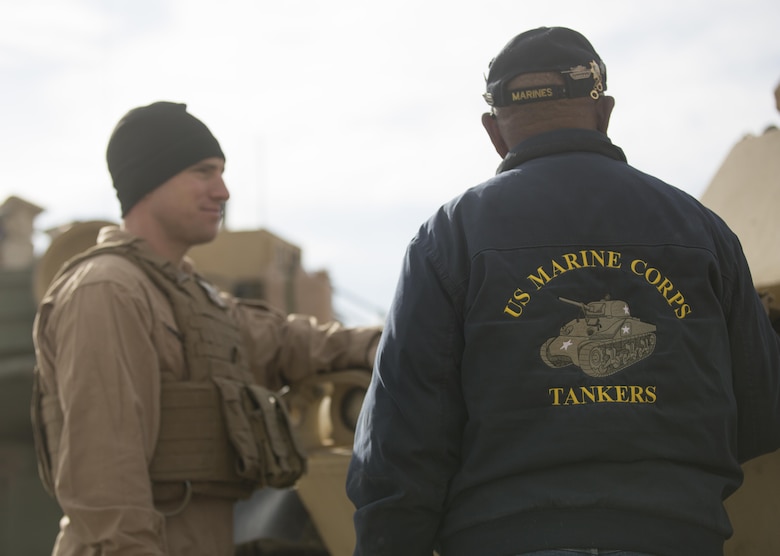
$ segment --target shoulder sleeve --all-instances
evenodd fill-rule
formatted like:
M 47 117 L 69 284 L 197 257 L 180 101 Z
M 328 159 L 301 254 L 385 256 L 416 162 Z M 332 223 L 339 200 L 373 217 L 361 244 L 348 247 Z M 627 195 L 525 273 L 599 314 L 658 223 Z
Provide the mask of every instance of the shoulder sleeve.
M 736 239 L 731 261 L 734 269 L 733 277 L 727 286 L 728 293 L 724 309 L 729 336 L 734 388 L 738 412 L 738 442 L 737 449 L 739 462 L 745 461 L 780 448 L 780 338 L 773 328 L 766 311 L 754 287 L 749 268 Z
M 56 296 L 49 296 L 41 306 L 35 334 L 38 365 L 54 386 L 63 412 L 63 424 L 58 454 L 53 469 L 57 499 L 70 522 L 68 527 L 83 545 L 99 547 L 102 554 L 137 553 L 165 555 L 164 518 L 154 509 L 148 471 L 155 444 L 159 421 L 160 380 L 157 356 L 150 338 L 151 310 L 140 288 L 131 288 L 121 269 L 111 265 L 104 266 L 94 260 L 78 267 Z
M 440 514 L 447 494 L 447 485 L 457 469 L 460 437 L 465 415 L 460 388 L 459 375 L 462 340 L 460 311 L 445 268 L 436 257 L 436 250 L 427 245 L 426 238 L 417 238 L 408 248 L 402 269 L 401 276 L 380 345 L 373 376 L 360 416 L 347 482 L 347 492 L 356 508 L 355 521 L 357 540 L 355 555 L 394 554 L 431 555 Z
M 380 327 L 345 327 L 336 322 L 320 323 L 313 317 L 302 315 L 285 315 L 261 302 L 236 299 L 233 310 L 246 344 L 253 373 L 260 382 L 272 388 L 277 388 L 317 373 L 353 368 L 369 369 L 373 361 L 373 354 L 381 331 Z

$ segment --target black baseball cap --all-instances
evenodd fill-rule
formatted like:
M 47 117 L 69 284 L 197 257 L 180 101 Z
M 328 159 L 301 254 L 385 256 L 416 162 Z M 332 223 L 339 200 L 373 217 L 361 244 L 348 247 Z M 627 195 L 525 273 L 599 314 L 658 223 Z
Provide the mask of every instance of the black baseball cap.
M 486 91 L 483 96 L 489 105 L 497 107 L 541 101 L 590 96 L 596 100 L 606 89 L 606 68 L 602 60 L 588 40 L 579 32 L 563 27 L 541 27 L 521 33 L 508 42 L 491 62 L 486 80 Z M 507 84 L 517 76 L 524 74 L 558 72 L 564 77 L 565 85 L 544 85 L 507 91 Z

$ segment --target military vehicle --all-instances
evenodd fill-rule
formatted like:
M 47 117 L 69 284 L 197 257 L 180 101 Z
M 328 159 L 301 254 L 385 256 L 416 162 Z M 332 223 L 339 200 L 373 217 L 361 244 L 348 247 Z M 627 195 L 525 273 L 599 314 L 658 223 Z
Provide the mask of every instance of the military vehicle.
M 579 367 L 587 374 L 594 377 L 605 377 L 618 372 L 650 355 L 655 347 L 655 325 L 647 324 L 630 315 L 629 305 L 625 301 L 605 299 L 588 303 L 584 303 L 560 297 L 560 301 L 579 307 L 582 311 L 584 317 L 572 320 L 561 327 L 559 336 L 547 340 L 540 349 L 541 358 L 549 367 L 558 368 L 573 364 Z

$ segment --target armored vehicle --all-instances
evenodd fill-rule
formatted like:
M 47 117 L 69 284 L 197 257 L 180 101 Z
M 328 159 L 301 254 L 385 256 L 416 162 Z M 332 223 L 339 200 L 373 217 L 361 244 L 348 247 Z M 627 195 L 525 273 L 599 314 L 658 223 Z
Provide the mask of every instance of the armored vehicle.
M 628 305 L 625 301 L 607 299 L 586 303 L 559 297 L 560 301 L 580 307 L 583 316 L 570 321 L 561 327 L 559 336 L 547 340 L 540 349 L 541 359 L 550 367 L 557 368 L 573 364 L 581 368 L 586 374 L 595 377 L 602 377 L 612 375 L 649 356 L 655 348 L 655 325 L 644 323 L 631 315 Z

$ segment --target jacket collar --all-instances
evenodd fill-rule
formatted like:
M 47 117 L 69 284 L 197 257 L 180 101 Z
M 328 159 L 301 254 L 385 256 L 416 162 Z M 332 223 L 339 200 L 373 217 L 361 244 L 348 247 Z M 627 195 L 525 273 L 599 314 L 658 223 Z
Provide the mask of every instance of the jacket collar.
M 185 256 L 178 267 L 166 259 L 162 257 L 150 249 L 146 241 L 115 225 L 110 225 L 100 229 L 97 239 L 97 244 L 119 243 L 131 245 L 147 258 L 157 264 L 159 268 L 175 281 L 183 281 L 195 274 L 194 264 L 190 258 Z
M 613 144 L 607 136 L 599 131 L 583 129 L 562 129 L 546 132 L 529 138 L 517 145 L 507 154 L 497 170 L 497 174 L 510 170 L 529 160 L 554 154 L 569 152 L 589 152 L 601 154 L 622 162 L 627 160 L 622 150 Z

